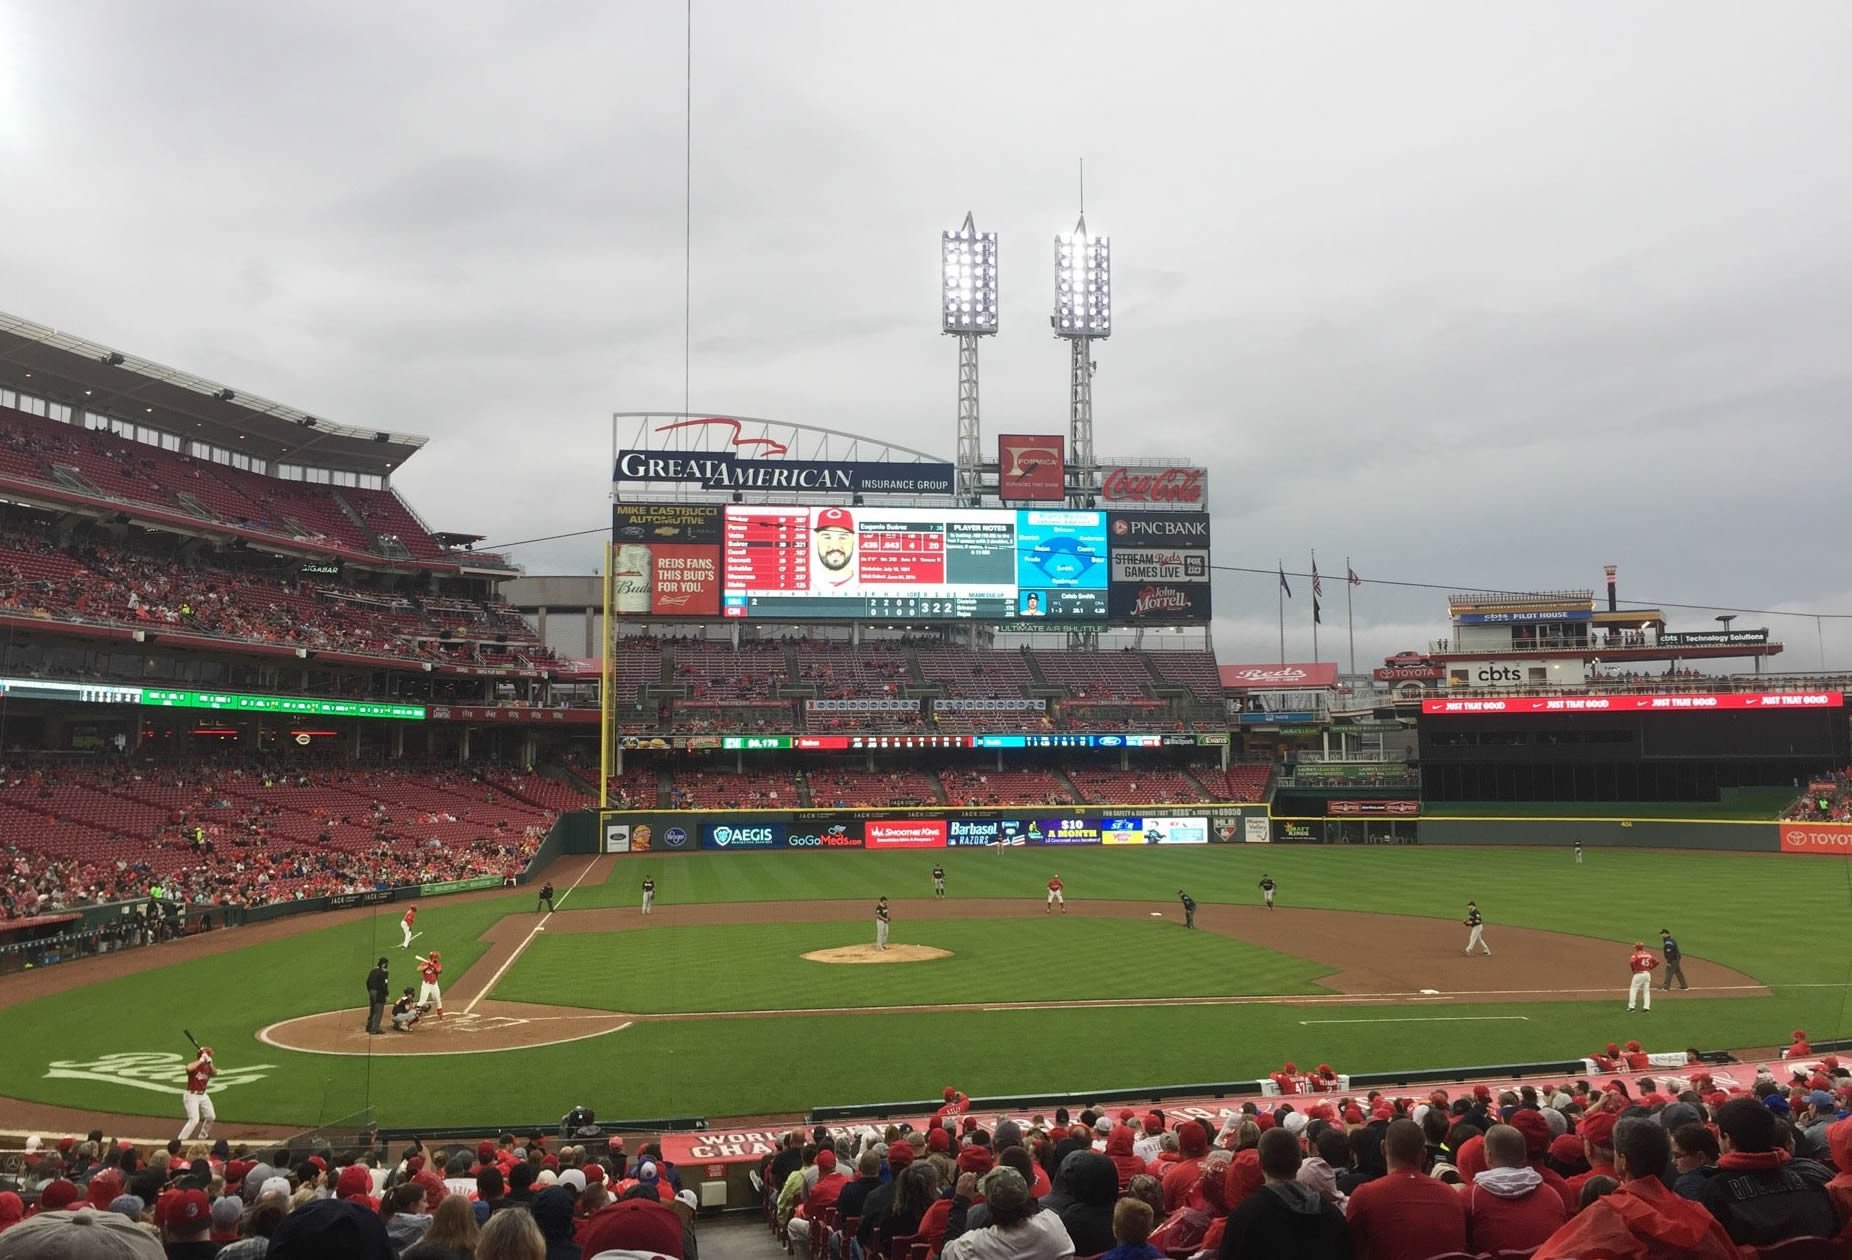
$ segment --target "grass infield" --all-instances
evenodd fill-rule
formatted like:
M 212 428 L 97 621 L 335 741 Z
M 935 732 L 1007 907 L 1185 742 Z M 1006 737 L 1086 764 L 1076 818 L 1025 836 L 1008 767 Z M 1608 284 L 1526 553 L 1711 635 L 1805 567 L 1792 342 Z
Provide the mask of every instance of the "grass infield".
M 1729 964 L 1772 986 L 1774 998 L 1662 999 L 1650 1017 L 1626 1016 L 1622 984 L 1603 1002 L 1449 1005 L 1443 1009 L 1334 1004 L 764 1017 L 646 1023 L 586 1041 L 493 1054 L 366 1058 L 280 1051 L 253 1038 L 274 1021 L 362 1003 L 364 974 L 379 952 L 392 957 L 395 985 L 414 982 L 390 906 L 374 919 L 327 927 L 305 917 L 299 935 L 19 1004 L 0 1018 L 0 1095 L 180 1120 L 179 1098 L 122 1082 L 47 1078 L 48 1068 L 126 1052 L 183 1052 L 182 1026 L 216 1044 L 221 1069 L 258 1076 L 216 1097 L 221 1118 L 308 1126 L 373 1105 L 387 1125 L 477 1125 L 545 1120 L 582 1101 L 607 1118 L 669 1114 L 742 1115 L 936 1094 L 949 1081 L 974 1094 L 1123 1087 L 1254 1077 L 1290 1057 L 1356 1072 L 1577 1055 L 1614 1037 L 1639 1036 L 1657 1048 L 1775 1045 L 1797 1026 L 1820 1038 L 1852 1034 L 1847 1004 L 1852 965 L 1838 943 L 1852 903 L 1852 861 L 1828 857 L 1592 850 L 1579 868 L 1564 849 L 1208 847 L 1204 848 L 640 856 L 620 861 L 604 885 L 583 884 L 560 908 L 634 904 L 645 871 L 657 878 L 659 904 L 926 897 L 935 859 L 949 872 L 948 918 L 962 899 L 1010 897 L 1040 902 L 1042 882 L 1058 871 L 1072 899 L 1149 899 L 1165 920 L 1012 919 L 896 924 L 896 938 L 953 949 L 953 959 L 895 967 L 833 967 L 799 961 L 802 951 L 869 940 L 868 923 L 657 926 L 593 935 L 540 933 L 497 985 L 495 997 L 639 1011 L 704 1011 L 941 1001 L 1314 992 L 1323 967 L 1304 959 L 1179 928 L 1173 911 L 1179 886 L 1205 904 L 1252 900 L 1263 868 L 1280 884 L 1280 904 L 1455 918 L 1468 897 L 1481 903 L 1495 949 L 1500 925 L 1538 926 L 1627 944 L 1670 926 L 1690 954 Z M 422 904 L 418 948 L 440 948 L 453 976 L 488 949 L 481 935 L 504 915 L 534 908 L 529 892 L 481 902 Z M 1612 977 L 1563 976 L 1565 986 Z

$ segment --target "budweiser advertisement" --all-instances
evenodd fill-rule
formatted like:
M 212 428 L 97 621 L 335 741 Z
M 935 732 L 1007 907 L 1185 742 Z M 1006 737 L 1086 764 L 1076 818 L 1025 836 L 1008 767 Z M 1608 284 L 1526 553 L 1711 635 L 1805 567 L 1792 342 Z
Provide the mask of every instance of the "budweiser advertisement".
M 1167 624 L 1205 622 L 1211 620 L 1211 587 L 1207 582 L 1155 580 L 1147 582 L 1112 582 L 1108 594 L 1108 617 L 1115 623 Z
M 1207 499 L 1206 469 L 1185 465 L 1162 465 L 1140 466 L 1114 465 L 1102 467 L 1099 500 L 1104 506 L 1159 505 L 1174 508 L 1206 508 Z
M 1843 856 L 1852 855 L 1852 823 L 1810 822 L 1806 823 L 1782 823 L 1780 829 L 1780 847 L 1782 852 L 1830 854 Z
M 1336 687 L 1338 680 L 1338 665 L 1334 662 L 1291 662 L 1283 664 L 1231 664 L 1218 667 L 1222 687 L 1229 691 L 1314 690 Z
M 1844 693 L 1837 691 L 1798 691 L 1765 693 L 1618 694 L 1611 695 L 1527 696 L 1488 698 L 1433 698 L 1422 700 L 1423 715 L 1634 713 L 1673 713 L 1762 710 L 1785 711 L 1812 709 L 1828 710 L 1844 708 Z
M 1066 496 L 1064 451 L 1066 439 L 1061 435 L 1001 434 L 998 440 L 999 459 L 998 494 L 1003 502 L 1063 502 Z

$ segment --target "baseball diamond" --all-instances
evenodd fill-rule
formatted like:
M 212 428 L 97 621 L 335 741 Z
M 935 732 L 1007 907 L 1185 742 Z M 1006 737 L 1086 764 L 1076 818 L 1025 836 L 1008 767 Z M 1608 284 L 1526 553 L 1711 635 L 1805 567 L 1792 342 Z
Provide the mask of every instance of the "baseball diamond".
M 946 1047 L 913 1046 L 908 1022 L 936 1010 L 958 1014 L 950 1044 L 978 1047 L 1032 1019 L 1135 1020 L 1150 1034 L 1126 1057 L 1052 1044 L 1028 1061 L 973 1062 L 967 1073 L 991 1092 L 1259 1075 L 1285 1057 L 1342 1059 L 1351 1071 L 1435 1061 L 1506 1061 L 1574 1054 L 1613 1035 L 1632 930 L 1615 934 L 1606 910 L 1529 891 L 1560 868 L 1555 851 L 1397 848 L 1269 851 L 1267 867 L 1305 903 L 1269 910 L 1251 900 L 1254 859 L 1239 848 L 1097 850 L 1063 854 L 1068 916 L 1042 914 L 1046 880 L 1032 852 L 916 854 L 648 855 L 561 859 L 552 871 L 559 909 L 534 913 L 532 897 L 483 892 L 427 902 L 420 912 L 450 968 L 446 1020 L 369 1038 L 362 997 L 335 968 L 300 969 L 301 956 L 371 965 L 381 935 L 399 936 L 395 912 L 362 908 L 260 925 L 8 978 L 0 999 L 23 1015 L 0 1026 L 4 1092 L 30 1115 L 79 1099 L 131 1114 L 160 1110 L 153 1095 L 92 1081 L 79 1091 L 37 1066 L 26 1030 L 49 1018 L 72 1026 L 62 1058 L 141 1048 L 89 1027 L 82 1013 L 103 1004 L 138 1009 L 148 968 L 207 992 L 246 966 L 295 966 L 302 981 L 268 1000 L 247 999 L 206 1019 L 222 1072 L 259 1058 L 270 1068 L 217 1094 L 220 1127 L 304 1124 L 369 1103 L 418 1124 L 490 1122 L 519 1106 L 542 1115 L 553 1106 L 549 1078 L 611 1051 L 674 1060 L 675 1071 L 601 1085 L 602 1107 L 640 1113 L 701 1104 L 705 1115 L 747 1115 L 924 1090 Z M 1843 989 L 1779 980 L 1794 944 L 1756 932 L 1719 904 L 1681 916 L 1689 988 L 1657 1003 L 1655 1034 L 1667 1043 L 1758 1046 L 1791 1024 L 1832 1027 Z M 901 943 L 945 952 L 892 973 L 806 962 L 817 949 L 865 947 L 866 890 L 928 870 L 936 860 L 964 895 L 891 900 Z M 845 1065 L 828 1080 L 788 1084 L 739 1077 L 728 1048 L 749 1044 L 774 1054 L 847 1020 L 879 1055 L 879 1066 Z M 1455 919 L 1425 914 L 1453 887 L 1499 909 L 1501 952 L 1491 959 L 1461 955 Z M 1824 859 L 1693 853 L 1679 859 L 1690 876 L 1753 887 Z M 1656 889 L 1662 854 L 1603 852 L 1603 881 L 1623 899 Z M 1196 932 L 1185 932 L 1173 892 L 1181 882 L 1197 890 Z M 662 889 L 647 921 L 631 898 L 643 869 Z M 370 1092 L 338 1063 L 369 1060 Z M 1386 1007 L 1423 1022 L 1375 1022 Z M 497 1063 L 521 1050 L 514 1078 Z M 1449 1029 L 1439 1047 L 1425 1029 Z

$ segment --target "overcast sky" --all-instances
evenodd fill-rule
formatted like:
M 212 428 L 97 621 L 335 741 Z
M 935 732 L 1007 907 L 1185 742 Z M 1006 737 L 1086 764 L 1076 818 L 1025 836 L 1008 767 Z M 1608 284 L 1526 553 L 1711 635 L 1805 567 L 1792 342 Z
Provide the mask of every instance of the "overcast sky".
M 1852 613 L 1848 418 L 1852 416 L 1852 7 L 1842 3 L 1601 5 L 753 2 L 696 0 L 694 12 L 692 407 L 835 427 L 953 454 L 956 348 L 937 332 L 937 234 L 970 211 L 1001 236 L 1002 334 L 983 346 L 984 435 L 1066 427 L 1066 349 L 1050 336 L 1051 236 L 1074 223 L 1077 158 L 1086 157 L 1088 226 L 1114 240 L 1116 333 L 1097 353 L 1096 446 L 1101 454 L 1186 456 L 1209 466 L 1219 563 L 1342 572 L 1463 587 L 1597 587 L 1609 561 L 1634 599 Z M 0 9 L 0 164 L 6 184 L 0 307 L 354 425 L 430 435 L 396 484 L 432 525 L 512 540 L 596 526 L 605 519 L 611 411 L 682 408 L 684 6 L 641 0 L 533 5 L 25 0 Z M 1370 586 L 1356 593 L 1360 658 L 1415 645 L 1445 630 L 1445 593 Z M 1278 656 L 1274 578 L 1223 574 L 1216 585 L 1218 655 L 1228 662 Z M 1791 644 L 1784 668 L 1813 669 L 1822 658 L 1813 618 L 1748 616 Z M 593 571 L 595 539 L 514 550 L 532 573 Z M 1287 654 L 1309 655 L 1309 592 L 1297 583 Z M 1324 657 L 1342 659 L 1343 594 L 1329 583 Z M 1828 662 L 1852 666 L 1852 623 L 1825 623 Z

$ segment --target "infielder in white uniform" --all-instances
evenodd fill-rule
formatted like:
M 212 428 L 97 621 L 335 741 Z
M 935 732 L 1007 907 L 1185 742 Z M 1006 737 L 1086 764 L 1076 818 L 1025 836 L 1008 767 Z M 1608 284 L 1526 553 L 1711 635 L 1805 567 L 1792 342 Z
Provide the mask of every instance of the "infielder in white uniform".
M 1469 901 L 1468 906 L 1467 917 L 1463 922 L 1470 930 L 1469 939 L 1464 953 L 1470 956 L 1477 947 L 1488 957 L 1492 952 L 1483 938 L 1483 920 L 1475 902 Z
M 882 896 L 875 909 L 876 949 L 884 951 L 887 947 L 890 922 L 890 909 L 886 898 Z
M 210 1079 L 217 1073 L 213 1063 L 211 1046 L 201 1046 L 196 1058 L 186 1066 L 186 1087 L 183 1100 L 187 1122 L 178 1136 L 182 1143 L 196 1136 L 201 1139 L 209 1138 L 211 1126 L 216 1119 L 216 1113 L 207 1091 Z

